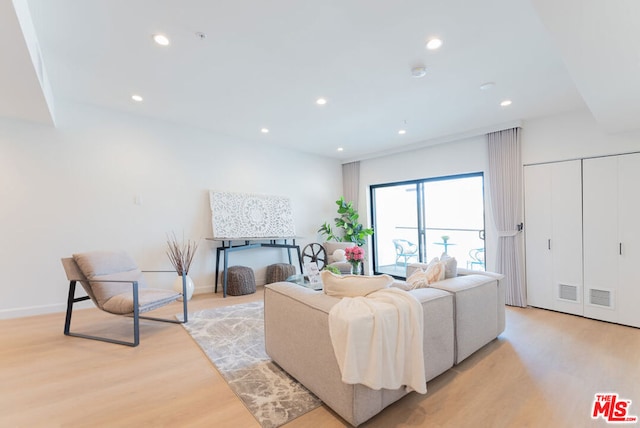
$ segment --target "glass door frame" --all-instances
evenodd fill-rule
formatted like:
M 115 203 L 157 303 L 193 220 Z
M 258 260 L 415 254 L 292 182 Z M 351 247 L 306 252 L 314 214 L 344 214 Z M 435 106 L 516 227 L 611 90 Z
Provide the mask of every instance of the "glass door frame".
M 377 225 L 376 210 L 376 201 L 375 190 L 387 187 L 396 187 L 410 185 L 415 185 L 416 189 L 416 206 L 419 260 L 423 263 L 429 262 L 425 259 L 427 244 L 426 239 L 427 231 L 424 205 L 425 199 L 425 183 L 437 181 L 443 181 L 475 177 L 482 177 L 482 200 L 483 204 L 482 217 L 482 225 L 483 229 L 479 232 L 479 238 L 483 241 L 484 247 L 484 253 L 486 256 L 486 241 L 485 237 L 486 227 L 486 209 L 484 172 L 475 172 L 473 173 L 468 173 L 437 177 L 396 182 L 373 185 L 369 187 L 371 206 L 371 224 L 374 230 L 374 233 L 371 240 L 372 246 L 372 264 L 374 276 L 385 272 L 378 272 L 377 253 L 377 244 L 376 229 Z M 397 278 L 403 278 L 396 275 L 391 275 Z M 486 259 L 484 262 L 486 267 Z

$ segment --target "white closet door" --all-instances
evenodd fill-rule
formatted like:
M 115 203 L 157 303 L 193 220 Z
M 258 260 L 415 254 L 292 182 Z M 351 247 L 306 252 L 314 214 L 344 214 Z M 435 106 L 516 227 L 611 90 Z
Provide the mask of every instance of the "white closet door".
M 600 158 L 583 160 L 583 207 L 584 279 L 584 315 L 592 318 L 614 322 L 618 322 L 617 299 L 619 273 L 618 266 L 619 259 L 618 216 L 618 156 Z
M 620 323 L 640 327 L 640 154 L 620 156 L 618 164 L 619 170 L 619 222 L 620 226 L 618 256 L 619 275 L 618 310 Z
M 582 298 L 582 229 L 581 160 L 528 166 L 524 170 L 525 188 L 525 212 L 526 262 L 528 305 L 581 315 L 583 311 Z
M 553 309 L 552 276 L 552 264 L 551 253 L 548 247 L 548 242 L 551 238 L 551 198 L 550 194 L 551 186 L 551 176 L 549 172 L 550 168 L 548 164 L 525 166 L 524 171 L 525 199 L 525 240 L 527 295 L 527 303 L 532 306 L 549 309 Z
M 581 161 L 578 160 L 551 164 L 551 214 L 552 222 L 551 247 L 553 270 L 553 309 L 578 315 L 583 315 L 583 306 L 582 297 L 583 293 L 582 262 L 582 192 Z

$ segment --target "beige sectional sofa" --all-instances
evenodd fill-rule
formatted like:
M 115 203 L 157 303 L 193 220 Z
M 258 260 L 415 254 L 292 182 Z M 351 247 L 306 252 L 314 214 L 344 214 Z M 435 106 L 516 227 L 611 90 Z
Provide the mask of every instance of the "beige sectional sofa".
M 351 424 L 356 426 L 366 421 L 406 394 L 405 388 L 394 390 L 374 390 L 360 384 L 352 385 L 343 383 L 329 334 L 328 317 L 329 311 L 340 299 L 292 283 L 280 282 L 265 286 L 264 304 L 265 310 L 265 343 L 267 354 L 280 366 L 320 398 L 323 402 Z M 424 353 L 426 382 L 446 371 L 498 336 L 504 329 L 504 292 L 500 274 L 469 271 L 460 269 L 457 277 L 437 282 L 428 287 L 409 291 L 422 303 L 424 318 Z M 411 264 L 407 270 L 408 276 L 412 270 L 425 265 Z M 396 287 L 405 288 L 407 283 L 397 282 Z

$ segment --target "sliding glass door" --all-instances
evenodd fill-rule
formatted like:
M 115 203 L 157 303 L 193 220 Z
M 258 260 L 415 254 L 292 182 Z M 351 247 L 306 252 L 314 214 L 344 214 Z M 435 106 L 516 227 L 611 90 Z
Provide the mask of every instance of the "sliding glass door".
M 375 273 L 385 273 L 404 278 L 407 264 L 416 261 L 426 262 L 445 253 L 457 259 L 458 266 L 471 269 L 484 270 L 484 197 L 482 173 L 470 174 L 371 186 L 372 216 L 374 230 L 372 255 Z
M 419 231 L 418 200 L 417 196 L 418 184 L 414 183 L 377 186 L 372 189 L 372 198 L 374 233 L 373 237 L 374 247 L 374 271 L 379 272 L 376 266 L 384 266 L 382 273 L 387 273 L 396 276 L 404 276 L 406 263 L 419 261 L 419 255 L 418 251 Z

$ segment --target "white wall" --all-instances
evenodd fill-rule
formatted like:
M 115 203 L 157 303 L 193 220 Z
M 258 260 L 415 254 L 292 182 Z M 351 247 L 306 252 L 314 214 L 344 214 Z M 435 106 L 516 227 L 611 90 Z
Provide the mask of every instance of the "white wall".
M 240 141 L 203 131 L 139 117 L 111 112 L 91 106 L 58 105 L 58 127 L 54 128 L 0 118 L 0 221 L 3 244 L 0 248 L 0 318 L 64 310 L 68 285 L 59 259 L 77 252 L 101 249 L 122 249 L 128 251 L 143 269 L 163 269 L 171 267 L 165 252 L 168 231 L 193 239 L 211 237 L 211 227 L 208 194 L 209 189 L 287 196 L 291 197 L 300 245 L 319 241 L 316 231 L 321 224 L 335 216 L 335 201 L 343 191 L 340 161 L 267 146 L 257 136 L 254 142 Z M 190 273 L 196 284 L 196 293 L 211 291 L 214 283 L 215 245 L 203 239 Z M 263 249 L 236 253 L 230 256 L 230 263 L 251 266 L 256 270 L 257 282 L 264 282 L 264 270 L 267 264 L 286 261 L 285 250 Z M 174 278 L 166 275 L 151 279 L 160 287 L 169 287 Z M 136 197 L 140 197 L 141 205 L 134 204 Z
M 523 164 L 529 164 L 624 153 L 640 151 L 640 132 L 633 132 L 614 134 L 607 133 L 596 123 L 589 111 L 583 110 L 572 113 L 525 121 L 523 123 L 522 148 Z

